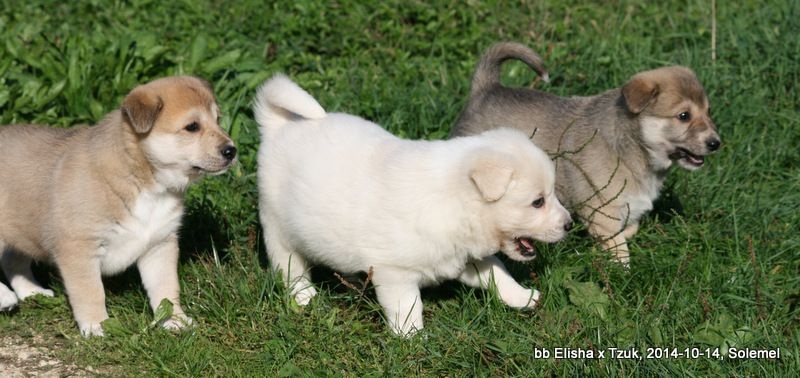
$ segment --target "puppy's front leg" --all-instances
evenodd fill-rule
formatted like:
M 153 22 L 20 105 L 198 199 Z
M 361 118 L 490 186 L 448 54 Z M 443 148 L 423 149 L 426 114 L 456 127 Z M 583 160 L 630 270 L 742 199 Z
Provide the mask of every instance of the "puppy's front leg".
M 93 251 L 97 248 L 88 242 L 67 242 L 57 246 L 57 252 L 54 257 L 61 274 L 68 297 L 73 310 L 73 314 L 83 337 L 98 336 L 104 336 L 101 322 L 108 318 L 105 302 L 105 296 L 101 273 L 99 258 L 93 253 L 87 253 L 87 251 Z
M 624 229 L 618 220 L 610 219 L 606 216 L 598 215 L 593 218 L 588 228 L 589 233 L 595 237 L 600 242 L 603 249 L 614 254 L 615 259 L 628 269 L 629 265 L 629 252 L 626 240 L 626 235 L 635 233 L 638 229 L 638 225 L 630 225 Z
M 622 233 L 625 239 L 629 239 L 633 237 L 638 231 L 639 227 L 639 223 L 632 223 L 627 225 L 624 229 Z
M 629 252 L 626 239 L 622 232 L 612 236 L 601 236 L 599 237 L 602 247 L 605 251 L 609 251 L 613 253 L 616 260 L 626 268 L 629 268 L 630 262 Z
M 178 265 L 179 251 L 177 237 L 173 235 L 167 240 L 151 249 L 136 262 L 144 286 L 147 292 L 151 307 L 154 313 L 163 299 L 169 300 L 173 306 L 172 316 L 161 325 L 167 329 L 179 329 L 192 324 L 192 319 L 185 314 L 180 304 L 179 295 L 180 289 L 177 269 Z
M 390 269 L 374 268 L 373 279 L 377 298 L 384 310 L 384 314 L 391 329 L 394 333 L 408 338 L 423 328 L 423 321 L 421 295 L 418 284 L 409 278 L 407 273 L 394 271 Z
M 534 308 L 538 302 L 541 294 L 538 290 L 525 288 L 515 281 L 501 261 L 496 256 L 489 256 L 484 259 L 470 262 L 459 278 L 460 281 L 470 286 L 486 289 L 491 288 L 492 284 L 496 287 L 498 294 L 503 302 L 509 306 L 515 308 Z

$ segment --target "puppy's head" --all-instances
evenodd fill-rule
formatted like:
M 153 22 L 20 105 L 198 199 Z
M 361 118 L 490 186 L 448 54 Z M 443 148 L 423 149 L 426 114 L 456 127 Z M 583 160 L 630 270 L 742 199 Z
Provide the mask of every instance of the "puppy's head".
M 203 173 L 221 174 L 236 161 L 236 149 L 230 138 L 218 125 L 219 110 L 211 86 L 201 79 L 186 76 L 162 78 L 137 87 L 125 97 L 121 109 L 124 122 L 138 137 L 139 145 L 156 172 L 157 180 L 159 175 L 166 181 L 165 185 L 181 187 L 196 179 Z
M 672 66 L 638 73 L 623 87 L 622 91 L 628 110 L 638 117 L 642 132 L 642 140 L 650 151 L 655 165 L 661 168 L 668 168 L 674 160 L 685 169 L 693 170 L 703 166 L 705 156 L 717 150 L 722 144 L 715 125 L 710 116 L 708 97 L 696 76 L 688 67 Z
M 491 147 L 482 148 L 472 158 L 469 165 L 469 177 L 485 210 L 483 219 L 494 232 L 501 251 L 514 260 L 525 261 L 535 258 L 536 253 L 533 241 L 554 242 L 562 239 L 571 226 L 572 222 L 569 214 L 556 197 L 554 188 L 555 172 L 553 163 L 545 153 L 531 143 L 526 135 L 515 130 L 505 129 L 497 129 L 486 132 L 480 136 L 492 139 Z

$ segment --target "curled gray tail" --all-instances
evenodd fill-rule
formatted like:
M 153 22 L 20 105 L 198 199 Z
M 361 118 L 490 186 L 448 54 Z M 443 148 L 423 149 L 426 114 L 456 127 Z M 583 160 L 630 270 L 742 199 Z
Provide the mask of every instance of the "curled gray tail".
M 474 96 L 479 94 L 491 87 L 500 83 L 501 66 L 506 60 L 513 59 L 517 59 L 525 63 L 536 72 L 545 81 L 549 81 L 549 75 L 540 56 L 527 47 L 521 44 L 512 42 L 500 42 L 489 48 L 484 54 L 478 64 L 473 77 L 471 88 L 471 95 Z

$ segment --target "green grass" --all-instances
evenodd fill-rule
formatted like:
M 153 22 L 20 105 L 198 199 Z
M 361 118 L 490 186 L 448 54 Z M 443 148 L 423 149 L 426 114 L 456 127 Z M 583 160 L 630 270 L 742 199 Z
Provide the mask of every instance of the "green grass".
M 108 310 L 116 322 L 106 338 L 80 339 L 55 269 L 40 267 L 39 271 L 58 297 L 28 301 L 16 312 L 0 315 L 1 334 L 40 335 L 65 362 L 99 367 L 112 375 L 221 376 L 330 375 L 632 376 L 659 375 L 781 376 L 800 371 L 800 235 L 800 125 L 798 87 L 800 80 L 800 5 L 793 0 L 717 2 L 716 60 L 711 61 L 711 7 L 707 1 L 630 1 L 440 2 L 396 1 L 374 2 L 142 1 L 22 2 L 1 0 L 0 10 L 0 123 L 38 122 L 62 126 L 94 122 L 114 108 L 135 84 L 171 74 L 195 74 L 213 82 L 227 127 L 241 150 L 241 163 L 225 176 L 206 179 L 189 191 L 182 237 L 182 302 L 199 325 L 179 335 L 147 327 L 153 318 L 135 270 L 106 280 Z M 726 145 L 699 172 L 672 171 L 658 203 L 632 242 L 632 268 L 629 273 L 610 263 L 580 229 L 562 243 L 540 247 L 542 257 L 531 264 L 508 263 L 517 280 L 543 291 L 543 304 L 535 313 L 506 309 L 493 294 L 450 283 L 424 292 L 425 336 L 406 340 L 390 336 L 370 289 L 363 295 L 340 284 L 328 270 L 314 272 L 322 291 L 307 309 L 294 306 L 267 267 L 257 214 L 256 155 L 258 136 L 249 106 L 256 85 L 277 71 L 289 74 L 329 109 L 361 115 L 406 138 L 443 139 L 467 98 L 472 69 L 483 50 L 499 40 L 515 40 L 531 46 L 545 58 L 553 80 L 539 88 L 562 95 L 588 95 L 621 85 L 635 72 L 669 64 L 692 66 L 709 92 L 714 118 Z M 781 360 L 650 359 L 534 360 L 534 348 L 725 348 L 782 348 Z M 536 75 L 515 62 L 504 69 L 505 84 L 528 86 Z

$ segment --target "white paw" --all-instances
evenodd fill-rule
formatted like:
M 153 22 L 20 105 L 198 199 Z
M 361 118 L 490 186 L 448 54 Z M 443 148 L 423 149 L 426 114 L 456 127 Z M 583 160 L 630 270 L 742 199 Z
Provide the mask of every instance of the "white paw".
M 194 323 L 192 318 L 184 314 L 178 314 L 172 316 L 161 324 L 163 328 L 169 330 L 178 330 L 186 328 L 191 327 Z
M 17 306 L 18 302 L 18 299 L 14 292 L 5 287 L 3 284 L 0 284 L 0 311 L 5 311 L 10 310 Z
M 614 253 L 614 261 L 618 262 L 622 267 L 626 269 L 630 269 L 631 265 L 631 259 L 630 254 L 626 251 L 617 251 L 615 252 Z
M 418 319 L 414 319 L 410 318 L 404 319 L 400 319 L 400 321 L 389 321 L 389 325 L 394 334 L 406 338 L 410 338 L 414 336 L 423 329 L 423 319 L 419 318 Z
M 48 297 L 53 297 L 54 293 L 52 290 L 34 286 L 29 289 L 25 290 L 16 290 L 17 295 L 20 300 L 24 300 L 29 297 L 37 295 L 42 295 Z
M 417 334 L 421 329 L 414 326 L 404 326 L 402 327 L 392 326 L 392 331 L 397 335 L 406 338 L 410 338 Z
M 82 336 L 86 338 L 93 337 L 93 336 L 102 337 L 104 336 L 104 332 L 102 327 L 100 323 L 92 323 L 88 324 L 80 324 L 79 327 Z
M 525 308 L 530 309 L 535 308 L 539 301 L 541 294 L 538 290 L 532 289 L 521 289 L 523 290 L 518 290 L 513 293 L 501 293 L 501 298 L 509 307 L 523 309 Z
M 301 306 L 305 306 L 309 304 L 312 298 L 317 295 L 317 291 L 313 286 L 308 286 L 296 292 L 294 296 L 296 303 Z

